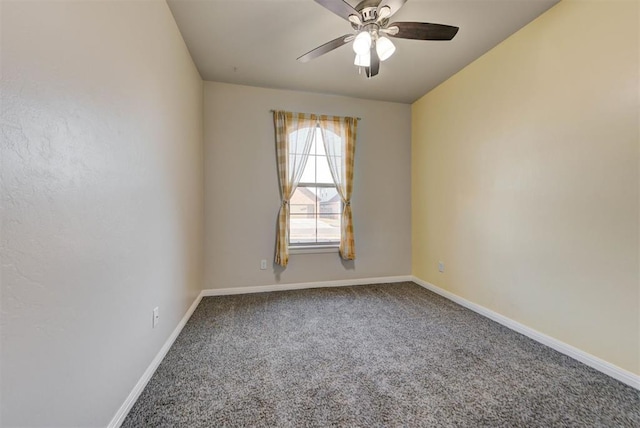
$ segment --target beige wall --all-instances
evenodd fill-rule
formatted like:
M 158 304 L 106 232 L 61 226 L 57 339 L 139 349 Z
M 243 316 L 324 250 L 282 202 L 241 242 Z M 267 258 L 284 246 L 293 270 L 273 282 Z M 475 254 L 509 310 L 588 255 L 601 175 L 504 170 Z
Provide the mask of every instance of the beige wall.
M 630 371 L 640 373 L 639 335 L 639 124 L 639 52 L 638 1 L 564 1 L 412 105 L 413 274 L 418 277 Z M 437 261 L 445 262 L 445 273 L 438 273 Z
M 202 84 L 165 1 L 51 2 L 3 1 L 1 22 L 2 54 L 1 172 L 2 176 L 1 297 L 1 426 L 94 427 L 107 425 L 201 289 L 203 214 Z M 152 308 L 160 306 L 160 325 L 151 329 Z
M 258 88 L 205 81 L 205 209 L 206 213 L 205 268 L 205 288 L 222 288 L 402 275 L 411 274 L 410 220 L 410 105 L 308 93 Z M 273 266 L 276 221 L 280 203 L 276 167 L 273 122 L 270 108 L 361 117 L 358 128 L 352 205 L 354 215 L 357 261 L 342 263 L 337 253 L 292 255 L 285 271 Z M 261 259 L 267 259 L 269 268 L 264 271 L 259 269 Z

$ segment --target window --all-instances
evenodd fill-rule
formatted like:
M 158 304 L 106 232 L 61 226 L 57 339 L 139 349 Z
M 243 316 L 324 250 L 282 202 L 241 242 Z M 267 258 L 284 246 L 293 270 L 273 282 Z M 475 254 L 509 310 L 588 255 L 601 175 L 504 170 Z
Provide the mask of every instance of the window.
M 314 132 L 311 148 L 301 179 L 290 201 L 289 245 L 291 248 L 302 247 L 338 246 L 341 238 L 341 225 L 342 203 L 330 170 L 322 138 L 322 132 L 318 126 L 313 129 L 306 129 L 299 132 Z
M 275 255 L 274 262 L 283 268 L 289 263 L 289 249 L 299 252 L 337 251 L 343 260 L 355 260 L 355 246 L 351 202 L 357 122 L 358 118 L 288 112 L 276 109 L 273 113 L 276 148 L 276 157 L 281 203 L 278 213 Z

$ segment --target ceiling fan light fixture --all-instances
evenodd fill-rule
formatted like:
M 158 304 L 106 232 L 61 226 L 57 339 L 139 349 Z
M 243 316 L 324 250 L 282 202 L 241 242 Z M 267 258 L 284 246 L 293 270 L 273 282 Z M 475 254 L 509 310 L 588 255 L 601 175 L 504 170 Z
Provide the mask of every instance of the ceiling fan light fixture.
M 380 61 L 384 61 L 390 57 L 394 53 L 396 49 L 394 45 L 389 38 L 382 36 L 377 39 L 376 45 L 376 50 Z
M 363 31 L 358 34 L 354 40 L 353 45 L 353 49 L 355 53 L 359 55 L 363 55 L 370 50 L 372 42 L 371 36 L 368 31 Z
M 356 54 L 354 62 L 354 65 L 361 67 L 369 67 L 370 65 L 370 52 L 368 51 L 364 54 Z

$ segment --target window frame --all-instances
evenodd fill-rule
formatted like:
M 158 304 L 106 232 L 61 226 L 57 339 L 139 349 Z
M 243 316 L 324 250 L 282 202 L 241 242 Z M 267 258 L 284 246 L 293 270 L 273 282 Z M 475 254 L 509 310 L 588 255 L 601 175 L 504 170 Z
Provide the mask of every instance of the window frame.
M 319 209 L 319 204 L 316 193 L 316 203 L 318 207 L 315 213 L 314 219 L 316 224 L 316 242 L 309 242 L 291 243 L 291 220 L 293 216 L 290 213 L 288 240 L 287 244 L 290 253 L 300 254 L 309 253 L 315 253 L 334 252 L 338 251 L 342 237 L 342 228 L 340 228 L 340 236 L 337 241 L 317 242 L 318 235 L 317 230 L 317 224 L 320 213 Z M 334 188 L 338 194 L 338 187 L 332 176 L 332 183 L 304 182 L 299 182 L 296 189 L 301 188 Z M 322 139 L 322 132 L 320 124 L 316 124 L 315 129 L 314 144 L 324 144 L 324 140 L 315 140 L 318 136 Z M 328 156 L 325 151 L 324 155 L 318 155 L 316 147 L 316 153 L 309 154 L 309 157 L 313 156 L 316 163 L 314 167 L 316 181 L 317 179 L 317 161 L 318 157 L 324 157 L 328 164 Z M 339 212 L 334 214 L 342 216 L 343 204 L 341 198 L 339 202 L 340 205 Z

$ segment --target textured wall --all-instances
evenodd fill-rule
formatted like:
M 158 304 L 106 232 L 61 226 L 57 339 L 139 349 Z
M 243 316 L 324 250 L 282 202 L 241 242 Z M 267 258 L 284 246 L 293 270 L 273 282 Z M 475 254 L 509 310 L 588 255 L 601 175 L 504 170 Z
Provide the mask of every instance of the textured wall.
M 413 193 L 413 273 L 418 277 L 630 371 L 640 373 L 639 268 L 638 264 L 639 186 L 639 14 L 637 1 L 563 1 L 413 105 L 412 185 Z M 437 261 L 445 261 L 445 273 L 438 273 Z
M 206 192 L 205 288 L 221 288 L 401 275 L 408 275 L 411 269 L 410 180 L 410 105 L 290 91 L 266 89 L 205 81 L 205 138 Z M 357 116 L 362 118 L 358 126 L 352 205 L 353 209 L 357 259 L 352 263 L 341 261 L 337 253 L 291 255 L 288 267 L 284 271 L 273 265 L 277 214 L 280 204 L 276 166 L 273 120 L 270 109 Z M 269 268 L 263 271 L 259 269 L 261 259 L 267 259 Z
M 106 426 L 201 289 L 203 212 L 202 83 L 166 4 L 161 1 L 2 2 L 2 49 L 2 237 L 1 426 Z M 160 325 L 151 329 L 152 308 L 160 306 Z

